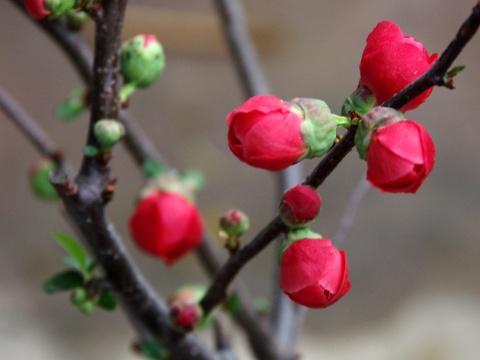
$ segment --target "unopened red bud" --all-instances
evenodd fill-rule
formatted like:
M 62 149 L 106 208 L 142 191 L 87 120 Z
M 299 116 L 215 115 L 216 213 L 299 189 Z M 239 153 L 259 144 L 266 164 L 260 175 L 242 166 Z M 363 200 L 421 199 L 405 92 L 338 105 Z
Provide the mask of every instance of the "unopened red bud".
M 280 215 L 283 222 L 290 227 L 295 228 L 308 226 L 308 224 L 316 218 L 319 212 L 322 202 L 321 198 L 313 187 L 305 185 L 298 185 L 285 192 L 280 205 Z
M 178 301 L 171 305 L 170 312 L 171 319 L 175 326 L 183 330 L 187 331 L 191 331 L 198 324 L 202 317 L 202 310 L 198 304 L 186 302 Z

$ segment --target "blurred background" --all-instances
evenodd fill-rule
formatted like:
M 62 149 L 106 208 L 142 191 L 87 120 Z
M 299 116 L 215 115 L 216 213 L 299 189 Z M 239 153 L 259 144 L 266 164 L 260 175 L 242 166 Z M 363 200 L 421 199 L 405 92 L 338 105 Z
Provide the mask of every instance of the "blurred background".
M 328 309 L 309 312 L 300 347 L 304 359 L 409 359 L 428 360 L 477 359 L 480 336 L 480 229 L 478 137 L 480 130 L 480 38 L 478 34 L 456 61 L 468 67 L 456 80 L 457 90 L 436 89 L 426 104 L 408 115 L 426 125 L 437 144 L 437 164 L 432 174 L 416 196 L 383 194 L 373 189 L 363 202 L 355 224 L 343 247 L 348 251 L 353 289 L 342 301 Z M 154 32 L 166 47 L 167 67 L 163 77 L 149 90 L 136 93 L 130 107 L 167 158 L 181 169 L 198 168 L 204 172 L 208 183 L 198 200 L 211 231 L 215 232 L 218 215 L 232 206 L 245 210 L 252 218 L 251 235 L 270 219 L 276 206 L 274 178 L 269 173 L 248 167 L 236 160 L 226 148 L 225 114 L 243 101 L 240 86 L 224 45 L 211 0 L 138 0 L 130 2 L 124 37 L 140 32 Z M 89 359 L 135 359 L 128 349 L 135 336 L 121 312 L 83 317 L 70 305 L 66 295 L 46 296 L 41 289 L 42 281 L 60 269 L 61 250 L 50 237 L 54 231 L 73 232 L 60 213 L 60 206 L 37 201 L 28 190 L 27 169 L 39 156 L 5 117 L 0 113 L 0 162 L 1 166 L 0 219 L 0 359 L 72 360 Z M 357 86 L 359 61 L 366 35 L 380 19 L 391 19 L 399 23 L 407 34 L 412 34 L 434 52 L 442 52 L 476 1 L 472 0 L 341 0 L 246 0 L 246 9 L 262 65 L 276 95 L 286 99 L 299 96 L 323 98 L 337 112 L 346 96 Z M 39 120 L 77 165 L 80 159 L 87 126 L 87 116 L 67 125 L 54 118 L 53 109 L 80 80 L 64 56 L 50 40 L 7 1 L 0 1 L 0 82 Z M 189 256 L 170 269 L 132 247 L 126 225 L 142 180 L 129 155 L 119 146 L 112 165 L 119 180 L 118 190 L 108 211 L 138 262 L 161 294 L 168 295 L 178 284 L 207 280 L 193 255 Z M 326 237 L 333 237 L 350 192 L 362 175 L 365 165 L 353 151 L 319 190 L 325 203 L 315 228 Z M 255 296 L 270 297 L 274 267 L 272 246 L 240 273 Z M 89 26 L 84 33 L 91 43 L 92 30 Z M 317 162 L 307 161 L 305 173 Z M 244 351 L 241 359 L 252 358 Z

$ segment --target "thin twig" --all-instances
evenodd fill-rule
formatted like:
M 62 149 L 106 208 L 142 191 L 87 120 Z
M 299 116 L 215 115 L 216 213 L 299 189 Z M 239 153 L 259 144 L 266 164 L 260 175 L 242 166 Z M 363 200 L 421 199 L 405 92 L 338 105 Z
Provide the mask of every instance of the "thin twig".
M 6 90 L 0 86 L 0 107 L 8 118 L 9 117 L 18 128 L 33 145 L 35 146 L 39 153 L 57 163 L 62 162 L 63 156 L 62 151 L 57 146 L 49 137 L 48 135 Z
M 463 48 L 474 35 L 480 24 L 480 2 L 478 2 L 467 19 L 459 29 L 455 37 L 434 65 L 419 79 L 384 103 L 383 105 L 399 109 L 413 98 L 438 82 L 445 74 Z M 247 263 L 262 250 L 282 232 L 286 229 L 277 215 L 266 227 L 264 227 L 253 240 L 229 259 L 217 275 L 201 302 L 202 307 L 206 314 L 210 311 L 225 298 L 227 287 L 243 267 Z M 318 188 L 344 158 L 353 149 L 356 127 L 351 127 L 343 137 L 320 162 L 310 175 L 306 179 L 303 183 Z

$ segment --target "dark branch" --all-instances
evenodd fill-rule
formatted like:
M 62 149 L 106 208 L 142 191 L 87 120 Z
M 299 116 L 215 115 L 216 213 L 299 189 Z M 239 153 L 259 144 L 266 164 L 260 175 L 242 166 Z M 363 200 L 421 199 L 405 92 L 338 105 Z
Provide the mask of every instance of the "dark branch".
M 67 54 L 69 59 L 74 60 L 73 64 L 85 83 L 90 87 L 92 76 L 92 71 L 90 67 L 92 56 L 91 52 L 81 36 L 68 30 L 63 24 L 57 21 L 37 23 L 41 29 L 45 31 Z M 130 153 L 141 168 L 146 160 L 154 159 L 165 163 L 155 146 L 132 115 L 125 111 L 121 111 L 120 118 L 126 129 L 125 143 Z M 254 312 L 245 292 L 239 290 L 239 293 L 234 293 L 239 297 L 241 305 L 239 312 L 234 317 L 245 330 L 250 340 L 255 341 L 258 347 L 265 338 L 266 334 L 264 329 L 258 329 L 260 326 L 256 320 Z M 214 242 L 208 238 L 204 238 L 203 243 L 196 254 L 212 278 L 221 267 L 222 263 L 222 257 L 216 252 Z M 23 13 L 28 16 L 26 13 L 21 0 L 11 0 L 14 4 L 19 5 Z M 87 68 L 86 72 L 82 71 Z
M 60 194 L 64 200 L 68 216 L 72 225 L 78 228 L 88 244 L 103 250 L 95 251 L 95 255 L 104 268 L 110 282 L 114 287 L 126 312 L 141 335 L 147 338 L 157 338 L 163 341 L 172 348 L 172 354 L 178 359 L 213 359 L 192 337 L 186 337 L 179 341 L 181 335 L 170 330 L 168 312 L 165 303 L 158 298 L 140 271 L 131 260 L 122 242 L 110 221 L 106 217 L 100 203 L 90 204 L 84 203 L 75 189 L 75 185 L 60 171 L 54 180 Z M 4 90 L 0 89 L 0 105 L 2 109 L 9 108 L 5 112 L 7 116 L 34 145 L 40 153 L 46 156 L 55 155 L 54 149 L 58 149 L 57 145 L 50 140 L 46 141 L 46 133 L 30 115 L 12 98 Z M 188 352 L 196 352 L 201 355 L 190 356 Z
M 226 290 L 235 277 L 246 264 L 286 229 L 277 215 L 267 226 L 266 225 L 251 242 L 229 259 L 215 278 L 201 303 L 206 314 L 210 311 L 226 297 Z M 404 90 L 387 101 L 383 105 L 399 109 L 417 95 L 436 84 L 445 74 L 455 59 L 477 30 L 480 23 L 480 1 L 474 8 L 471 14 L 458 31 L 455 37 L 436 63 L 419 79 L 411 84 Z M 318 188 L 352 149 L 354 145 L 355 127 L 351 127 L 344 136 L 320 162 L 310 175 L 306 179 L 304 183 Z

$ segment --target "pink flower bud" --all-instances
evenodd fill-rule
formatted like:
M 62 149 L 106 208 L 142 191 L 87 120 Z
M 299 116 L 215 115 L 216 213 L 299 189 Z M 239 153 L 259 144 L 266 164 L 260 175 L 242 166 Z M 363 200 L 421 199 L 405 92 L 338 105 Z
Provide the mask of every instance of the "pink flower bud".
M 202 220 L 199 212 L 196 207 L 183 196 L 177 193 L 173 192 L 154 191 L 139 201 L 136 209 L 129 222 L 130 231 L 134 241 L 138 246 L 146 252 L 154 256 L 162 258 L 168 266 L 176 261 L 197 247 L 202 242 L 203 228 Z
M 367 157 L 367 179 L 376 187 L 384 191 L 396 193 L 400 192 L 415 193 L 434 167 L 435 159 L 435 147 L 431 138 L 426 129 L 416 122 L 412 120 L 403 120 L 378 129 L 372 134 L 368 148 Z
M 174 325 L 183 330 L 188 331 L 193 330 L 195 326 L 199 323 L 202 317 L 202 310 L 200 306 L 195 303 L 185 302 L 179 301 L 171 304 L 170 311 L 170 315 Z
M 280 215 L 283 221 L 286 225 L 294 228 L 307 226 L 312 221 L 316 218 L 320 210 L 322 202 L 321 198 L 313 187 L 305 185 L 297 185 L 284 193 L 280 206 Z
M 302 118 L 291 110 L 291 104 L 273 96 L 254 96 L 229 114 L 227 118 L 228 129 L 228 144 L 231 151 L 242 161 L 254 167 L 262 168 L 267 170 L 276 171 L 282 170 L 298 161 L 307 151 L 301 135 L 301 128 Z
M 296 98 L 290 103 L 273 96 L 263 95 L 252 97 L 239 107 L 230 112 L 227 117 L 228 131 L 228 146 L 237 158 L 251 166 L 272 171 L 280 171 L 301 160 L 321 156 L 329 150 L 335 141 L 337 122 L 347 119 L 333 114 L 327 104 L 320 99 Z
M 352 288 L 349 280 L 347 260 L 346 255 L 344 251 L 336 249 L 330 240 L 319 238 L 305 238 L 295 241 L 285 249 L 282 255 L 280 267 L 280 286 L 293 302 L 312 308 L 324 308 L 333 304 L 346 294 Z
M 422 43 L 416 41 L 413 37 L 404 35 L 400 27 L 395 23 L 391 21 L 381 21 L 368 36 L 360 64 L 360 84 L 367 87 L 375 95 L 378 106 L 396 93 L 400 91 L 427 71 L 437 58 L 437 54 L 430 55 Z M 419 106 L 428 98 L 434 88 L 430 88 L 405 105 L 401 110 L 404 111 L 411 110 Z

